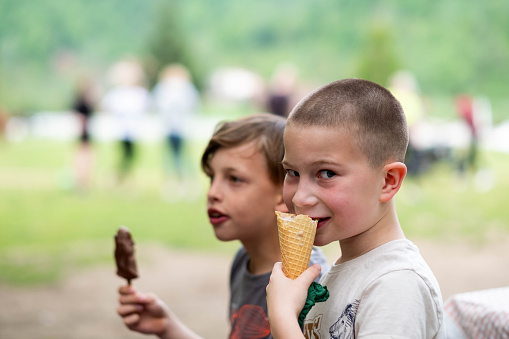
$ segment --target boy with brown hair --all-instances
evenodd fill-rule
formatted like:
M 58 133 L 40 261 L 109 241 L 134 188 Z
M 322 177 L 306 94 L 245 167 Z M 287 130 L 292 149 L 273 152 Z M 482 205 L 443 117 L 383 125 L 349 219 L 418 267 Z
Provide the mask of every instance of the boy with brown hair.
M 222 123 L 218 125 L 203 154 L 201 161 L 202 169 L 210 179 L 210 186 L 207 196 L 207 212 L 217 238 L 222 241 L 240 240 L 242 244 L 233 261 L 230 277 L 230 308 L 231 338 L 272 338 L 267 317 L 266 288 L 274 263 L 281 260 L 276 222 L 275 210 L 286 212 L 287 209 L 283 201 L 282 190 L 285 173 L 281 165 L 284 152 L 283 143 L 283 134 L 285 126 L 285 119 L 271 114 L 258 114 L 236 120 Z M 120 294 L 118 312 L 129 329 L 146 334 L 154 334 L 162 338 L 199 338 L 199 336 L 182 323 L 172 311 L 158 298 L 150 294 L 141 293 L 129 286 L 122 286 L 119 290 Z M 311 262 L 323 265 L 325 270 L 329 268 L 320 250 L 314 249 Z
M 414 244 L 405 238 L 397 217 L 394 198 L 400 187 L 407 171 L 403 162 L 408 141 L 408 134 L 405 116 L 400 104 L 386 88 L 368 81 L 357 79 L 345 79 L 328 84 L 311 93 L 296 106 L 289 116 L 284 136 L 285 152 L 283 163 L 286 173 L 283 197 L 290 212 L 307 215 L 318 221 L 314 245 L 322 246 L 338 240 L 341 250 L 341 255 L 330 270 L 319 281 L 329 289 L 330 296 L 327 301 L 316 304 L 307 315 L 304 324 L 304 336 L 298 324 L 297 317 L 304 304 L 308 287 L 320 272 L 320 266 L 313 265 L 294 281 L 284 277 L 280 263 L 275 263 L 267 290 L 269 318 L 274 338 L 445 338 L 442 297 L 437 281 Z

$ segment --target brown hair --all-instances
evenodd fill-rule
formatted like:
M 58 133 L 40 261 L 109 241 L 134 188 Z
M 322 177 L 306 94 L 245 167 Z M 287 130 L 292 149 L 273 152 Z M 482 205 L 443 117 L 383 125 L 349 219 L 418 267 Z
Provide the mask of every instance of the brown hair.
M 319 88 L 300 101 L 289 115 L 287 125 L 333 127 L 346 128 L 356 138 L 354 143 L 362 153 L 366 155 L 371 165 L 375 168 L 382 166 L 389 161 L 404 161 L 408 142 L 408 130 L 405 116 L 399 101 L 385 88 L 375 83 L 360 79 L 342 79 L 328 84 Z
M 201 165 L 202 169 L 207 175 L 211 174 L 210 163 L 214 154 L 218 149 L 223 148 L 235 147 L 253 141 L 255 141 L 259 150 L 265 157 L 270 178 L 277 185 L 283 184 L 285 172 L 281 164 L 284 154 L 283 137 L 286 119 L 282 117 L 266 113 L 259 113 L 231 121 L 222 122 L 217 125 L 213 135 L 205 149 L 201 159 Z

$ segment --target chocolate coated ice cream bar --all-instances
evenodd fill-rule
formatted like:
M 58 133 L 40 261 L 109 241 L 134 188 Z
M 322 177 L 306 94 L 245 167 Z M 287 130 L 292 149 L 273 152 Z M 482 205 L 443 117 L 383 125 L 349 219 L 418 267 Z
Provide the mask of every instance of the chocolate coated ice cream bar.
M 122 225 L 118 230 L 115 236 L 115 255 L 117 270 L 116 274 L 121 277 L 127 279 L 129 286 L 132 280 L 138 277 L 136 262 L 134 254 L 134 242 L 128 228 Z

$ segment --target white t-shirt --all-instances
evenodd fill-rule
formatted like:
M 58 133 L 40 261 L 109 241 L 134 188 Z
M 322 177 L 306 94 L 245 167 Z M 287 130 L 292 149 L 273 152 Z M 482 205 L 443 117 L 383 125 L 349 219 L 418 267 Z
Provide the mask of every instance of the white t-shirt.
M 400 239 L 385 244 L 359 257 L 339 265 L 334 265 L 327 274 L 322 277 L 320 283 L 329 289 L 330 295 L 328 301 L 315 304 L 307 316 L 304 325 L 304 335 L 308 338 L 413 338 L 446 338 L 443 320 L 443 303 L 439 286 L 433 274 L 421 256 L 417 247 L 407 239 Z
M 117 137 L 122 140 L 134 140 L 139 136 L 143 115 L 148 107 L 150 98 L 148 90 L 140 86 L 118 86 L 107 93 L 103 99 L 102 105 L 104 109 L 113 115 L 117 130 Z
M 179 78 L 170 78 L 157 84 L 153 91 L 153 96 L 156 107 L 160 113 L 165 130 L 167 134 L 171 133 L 181 135 L 188 131 L 185 130 L 190 123 L 191 119 L 198 107 L 200 100 L 198 92 L 192 83 Z

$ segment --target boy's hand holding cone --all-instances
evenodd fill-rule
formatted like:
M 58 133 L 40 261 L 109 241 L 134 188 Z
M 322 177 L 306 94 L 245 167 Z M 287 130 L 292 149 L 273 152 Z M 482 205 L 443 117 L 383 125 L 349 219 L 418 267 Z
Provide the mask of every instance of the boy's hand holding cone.
M 317 225 L 317 221 L 305 215 L 298 215 L 276 211 L 282 261 L 282 269 L 285 276 L 291 279 L 296 279 L 308 268 L 311 256 Z M 303 328 L 305 317 L 316 302 L 322 302 L 327 300 L 329 296 L 328 288 L 313 281 L 309 288 L 307 298 L 304 307 L 298 317 L 299 326 Z

